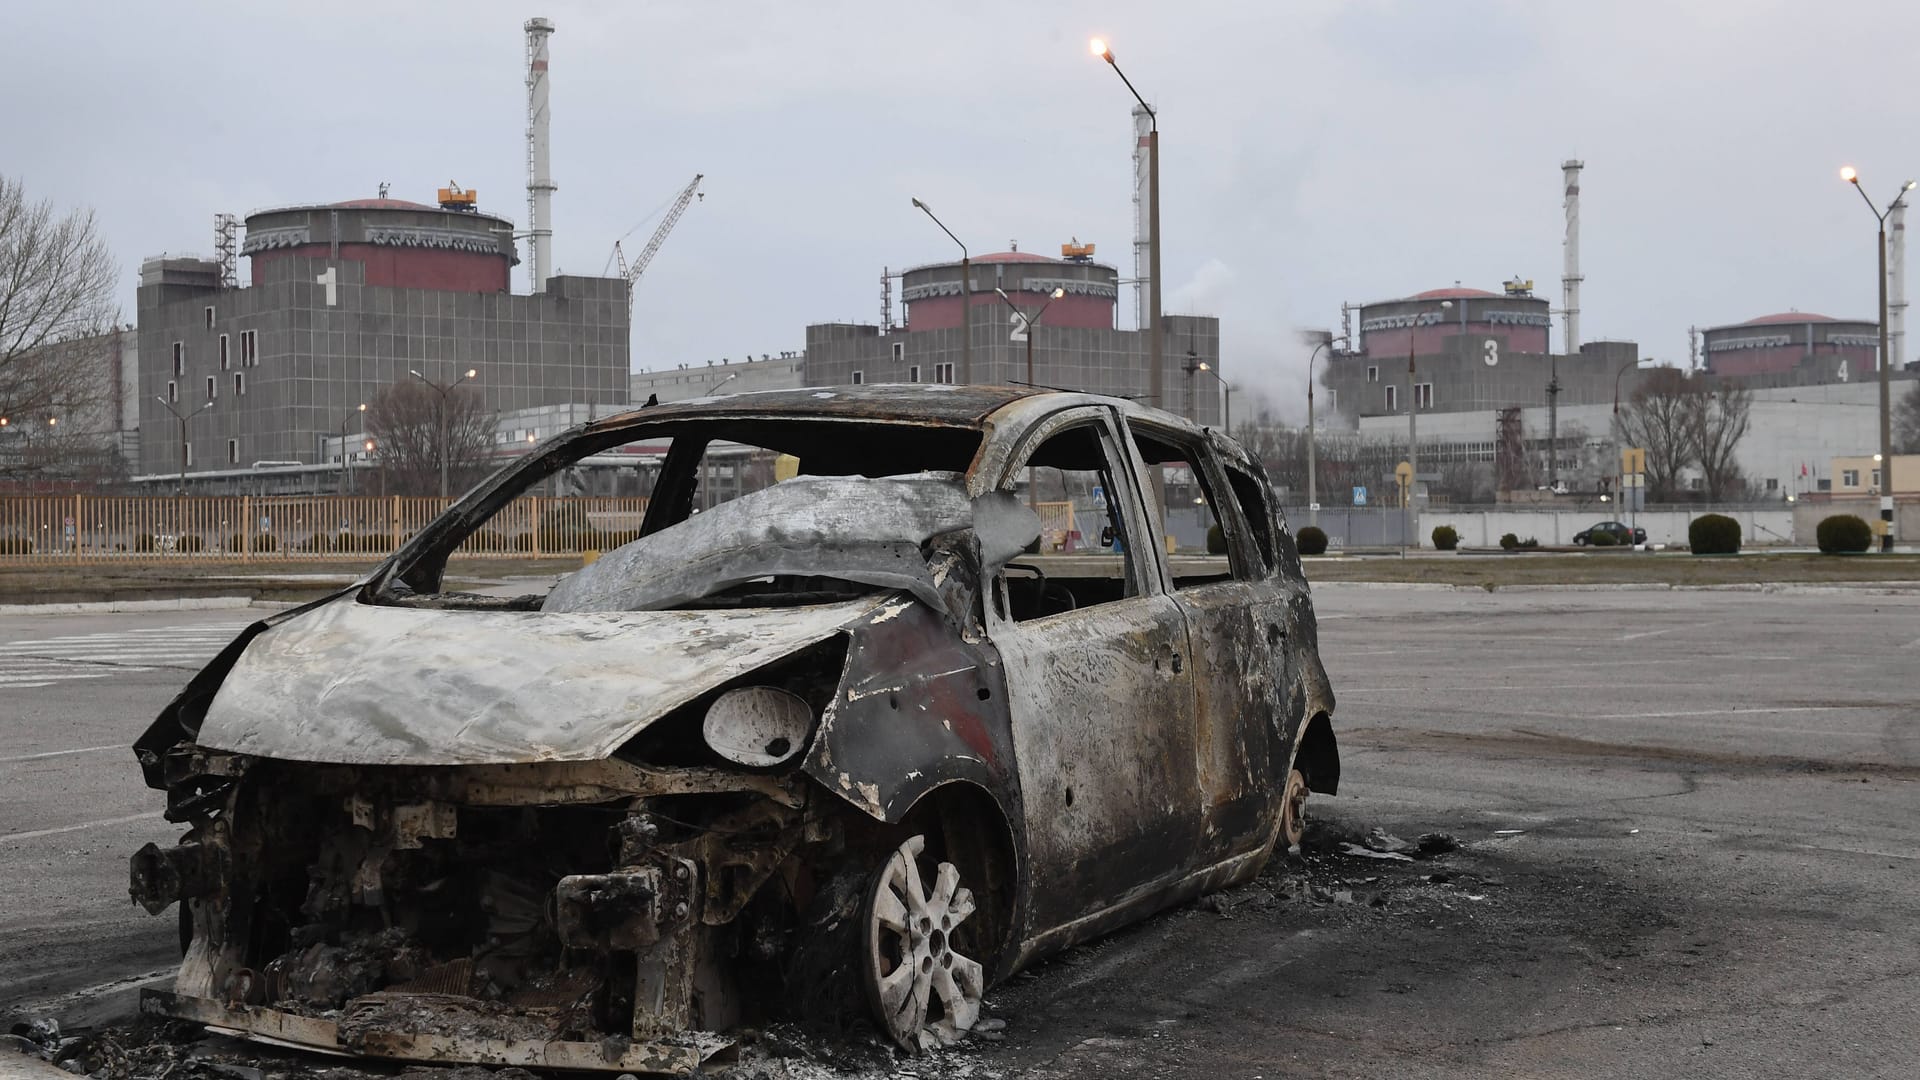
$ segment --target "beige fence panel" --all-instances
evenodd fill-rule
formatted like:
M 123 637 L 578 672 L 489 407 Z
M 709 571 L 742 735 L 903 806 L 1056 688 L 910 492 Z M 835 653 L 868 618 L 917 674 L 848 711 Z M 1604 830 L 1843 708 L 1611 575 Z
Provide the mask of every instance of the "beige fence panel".
M 436 497 L 322 496 L 190 496 L 130 497 L 70 495 L 66 496 L 0 496 L 0 565 L 43 565 L 91 562 L 236 562 L 343 559 L 368 560 L 386 556 L 439 516 L 450 502 Z M 648 502 L 644 497 L 525 497 L 508 504 L 471 534 L 457 551 L 460 557 L 492 558 L 563 557 L 614 547 L 636 537 Z

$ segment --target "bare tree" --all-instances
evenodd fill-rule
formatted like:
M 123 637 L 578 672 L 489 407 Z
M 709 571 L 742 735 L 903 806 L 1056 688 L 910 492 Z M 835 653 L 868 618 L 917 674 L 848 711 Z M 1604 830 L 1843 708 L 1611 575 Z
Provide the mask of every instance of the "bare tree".
M 1694 462 L 1697 437 L 1696 385 L 1685 372 L 1664 365 L 1647 372 L 1616 420 L 1616 433 L 1623 446 L 1645 449 L 1647 499 L 1656 503 L 1674 500 L 1681 471 Z
M 1895 453 L 1906 454 L 1920 454 L 1920 381 L 1914 381 L 1899 399 L 1893 419 L 1893 448 Z
M 444 394 L 420 382 L 403 382 L 386 387 L 369 401 L 366 416 L 366 432 L 375 445 L 374 458 L 381 470 L 386 493 L 398 495 L 436 495 L 440 489 L 442 413 L 443 408 L 449 492 L 458 495 L 492 471 L 497 417 L 485 409 L 479 394 L 469 387 L 457 386 Z
M 1688 406 L 1692 415 L 1694 460 L 1700 467 L 1708 501 L 1716 502 L 1743 496 L 1747 488 L 1735 455 L 1738 444 L 1750 428 L 1751 390 L 1725 383 L 1715 390 L 1705 389 L 1696 378 Z
M 0 445 L 0 470 L 13 479 L 57 474 L 84 458 L 94 469 L 102 441 L 98 423 L 116 392 L 111 360 L 116 346 L 111 334 L 119 314 L 113 298 L 119 269 L 97 233 L 93 212 L 79 209 L 60 216 L 49 201 L 29 203 L 23 183 L 0 175 L 0 417 L 5 417 L 4 445 Z M 118 425 L 109 415 L 104 431 L 112 433 Z

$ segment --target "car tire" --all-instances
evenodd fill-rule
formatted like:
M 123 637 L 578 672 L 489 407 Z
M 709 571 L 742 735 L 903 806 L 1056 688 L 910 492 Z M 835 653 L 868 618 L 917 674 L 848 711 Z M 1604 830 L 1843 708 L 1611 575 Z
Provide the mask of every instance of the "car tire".
M 863 906 L 858 964 L 869 1005 L 882 1031 L 903 1048 L 915 1053 L 956 1042 L 979 1021 L 986 972 L 980 961 L 954 951 L 950 935 L 977 909 L 971 890 L 961 884 L 959 869 L 949 861 L 935 865 L 930 888 L 922 868 L 926 836 L 914 835 L 892 851 L 871 877 Z

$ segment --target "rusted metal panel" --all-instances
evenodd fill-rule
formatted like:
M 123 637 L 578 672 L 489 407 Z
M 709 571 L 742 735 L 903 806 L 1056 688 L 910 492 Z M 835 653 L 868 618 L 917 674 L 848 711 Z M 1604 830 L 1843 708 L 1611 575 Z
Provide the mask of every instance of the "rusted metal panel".
M 951 780 L 967 780 L 983 786 L 1011 815 L 1012 759 L 1004 678 L 993 650 L 966 641 L 933 610 L 901 596 L 849 628 L 853 638 L 845 675 L 832 705 L 824 713 L 805 769 L 828 789 L 878 820 L 896 821 L 925 793 Z
M 290 760 L 371 765 L 463 765 L 604 758 L 658 717 L 728 681 L 830 636 L 842 625 L 879 606 L 877 598 L 782 610 L 540 614 L 416 610 L 360 604 L 346 598 L 259 634 L 214 695 L 197 739 L 202 747 Z

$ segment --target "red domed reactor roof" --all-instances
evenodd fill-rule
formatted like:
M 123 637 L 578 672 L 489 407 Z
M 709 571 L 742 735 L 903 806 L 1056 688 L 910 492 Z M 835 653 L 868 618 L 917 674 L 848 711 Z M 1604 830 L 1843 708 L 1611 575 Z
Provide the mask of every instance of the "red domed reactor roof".
M 1430 300 L 1480 298 L 1498 298 L 1501 294 L 1475 289 L 1456 286 L 1425 291 L 1408 298 L 1414 300 Z
M 383 209 L 406 210 L 425 210 L 432 211 L 441 209 L 441 207 L 404 200 L 385 198 L 365 198 L 342 201 L 330 205 L 334 209 Z
M 1812 322 L 1832 322 L 1837 321 L 1832 317 L 1815 313 L 1794 312 L 1790 311 L 1756 317 L 1738 325 L 1794 324 Z
M 972 257 L 972 263 L 1049 263 L 1058 261 L 1049 257 L 1028 252 L 1010 251 Z

